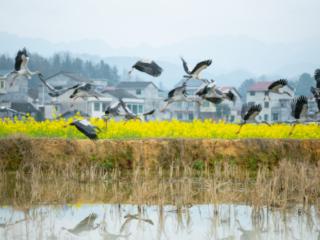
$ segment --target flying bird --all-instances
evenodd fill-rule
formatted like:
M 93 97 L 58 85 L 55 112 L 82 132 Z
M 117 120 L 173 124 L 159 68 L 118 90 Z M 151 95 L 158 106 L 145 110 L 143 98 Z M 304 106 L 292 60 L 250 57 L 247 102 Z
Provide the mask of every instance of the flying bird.
M 292 134 L 295 127 L 297 123 L 303 122 L 303 121 L 307 120 L 308 114 L 308 100 L 306 96 L 301 96 L 294 98 L 291 103 L 291 115 L 295 120 L 289 134 L 290 135 Z
M 147 223 L 151 225 L 154 225 L 153 221 L 151 219 L 141 218 L 138 213 L 133 215 L 131 214 L 127 214 L 124 218 L 126 219 L 124 223 L 122 225 L 120 229 L 120 233 L 122 233 L 124 230 L 126 226 L 130 221 L 135 220 L 142 221 Z
M 63 227 L 62 229 L 66 230 L 71 233 L 75 235 L 78 235 L 83 232 L 90 231 L 94 230 L 99 227 L 99 225 L 98 223 L 95 227 L 94 223 L 97 217 L 97 214 L 93 213 L 92 213 L 78 223 L 75 227 L 71 229 L 67 229 Z
M 165 110 L 171 103 L 176 102 L 183 101 L 187 101 L 186 83 L 185 82 L 181 85 L 183 86 L 179 86 L 173 89 L 168 93 L 168 97 L 164 100 L 166 103 L 164 107 L 159 111 L 164 112 Z
M 184 71 L 188 74 L 184 76 L 187 80 L 192 79 L 190 78 L 201 80 L 203 80 L 199 78 L 200 71 L 201 72 L 212 64 L 212 60 L 205 60 L 200 62 L 190 71 L 188 67 L 187 63 L 181 56 L 181 58 L 183 65 Z
M 37 75 L 41 73 L 40 71 L 35 71 L 33 72 L 29 70 L 28 66 L 29 58 L 26 48 L 21 49 L 23 50 L 19 50 L 16 56 L 15 60 L 14 71 L 13 71 L 6 76 L 6 79 L 10 79 L 11 81 L 9 85 L 11 86 L 9 87 L 13 86 L 14 83 L 17 77 L 22 76 L 26 77 L 30 80 L 33 75 Z
M 222 103 L 221 102 L 226 99 L 233 102 L 234 104 L 236 100 L 236 97 L 234 93 L 230 90 L 228 92 L 224 92 L 217 88 L 214 82 L 214 80 L 211 80 L 203 86 L 198 89 L 195 94 L 203 99 L 213 103 L 216 104 Z
M 95 89 L 94 85 L 90 83 L 83 83 L 75 87 L 75 88 L 73 92 L 70 96 L 70 98 L 74 101 L 78 98 L 86 99 L 89 97 L 94 97 L 99 100 L 99 97 L 103 96 L 98 92 Z
M 320 93 L 317 88 L 313 87 L 312 86 L 310 90 L 314 97 L 315 101 L 317 105 L 318 111 L 314 114 L 316 115 L 320 113 Z
M 138 116 L 140 115 L 134 113 L 130 110 L 122 99 L 119 99 L 121 106 L 124 111 L 125 112 L 124 117 L 126 120 L 132 120 L 136 119 L 142 121 L 141 116 Z M 147 116 L 154 114 L 155 110 L 154 108 L 153 110 L 143 113 L 142 112 L 142 116 L 146 117 Z
M 156 77 L 160 76 L 163 70 L 155 61 L 149 60 L 139 60 L 133 65 L 131 70 L 129 72 L 129 76 L 135 68 L 137 70 L 143 72 L 150 75 L 154 77 Z
M 102 132 L 101 131 L 101 129 L 96 126 L 92 125 L 88 120 L 84 119 L 82 120 L 76 120 L 70 123 L 71 126 L 75 126 L 76 128 L 86 136 L 91 139 L 94 140 L 98 139 L 98 133 Z
M 65 88 L 59 89 L 56 88 L 49 83 L 44 79 L 42 74 L 38 74 L 39 78 L 42 82 L 48 89 L 49 90 L 48 95 L 52 97 L 58 97 L 63 94 L 71 90 L 78 88 L 80 85 L 81 84 L 77 84 L 73 86 Z
M 253 122 L 258 123 L 258 122 L 256 119 L 256 118 L 260 113 L 262 110 L 262 108 L 260 104 L 252 105 L 247 104 L 243 104 L 242 106 L 241 113 L 241 117 L 243 121 L 244 122 L 240 123 L 240 127 L 238 131 L 237 132 L 238 135 L 243 126 L 244 125 L 249 122 Z M 261 121 L 269 126 L 271 125 L 268 122 L 264 121 Z
M 270 92 L 278 94 L 286 94 L 291 97 L 291 94 L 288 92 L 283 90 L 283 87 L 288 86 L 288 81 L 285 79 L 279 79 L 279 80 L 272 82 L 269 86 L 267 92 L 266 90 L 265 98 L 265 100 L 267 96 L 270 102 L 271 99 L 269 95 Z

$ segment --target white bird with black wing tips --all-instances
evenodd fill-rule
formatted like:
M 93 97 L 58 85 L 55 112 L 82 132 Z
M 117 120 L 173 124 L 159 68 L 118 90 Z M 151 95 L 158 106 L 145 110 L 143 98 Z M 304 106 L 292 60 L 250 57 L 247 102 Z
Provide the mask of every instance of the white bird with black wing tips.
M 121 106 L 124 111 L 125 112 L 124 117 L 126 120 L 132 120 L 136 119 L 142 121 L 141 115 L 140 117 L 139 115 L 134 113 L 130 110 L 122 99 L 118 100 L 120 101 Z M 147 116 L 154 114 L 155 110 L 154 108 L 153 110 L 143 113 L 142 112 L 142 116 L 146 117 Z
M 65 88 L 59 89 L 56 88 L 49 83 L 45 80 L 42 74 L 38 74 L 39 78 L 42 82 L 48 89 L 49 90 L 48 95 L 52 97 L 58 97 L 67 92 L 70 90 L 72 90 L 77 88 L 81 85 L 79 84 L 77 84 L 73 86 Z
M 240 127 L 238 131 L 237 130 L 237 134 L 239 134 L 243 126 L 244 125 L 249 122 L 259 123 L 258 122 L 256 119 L 256 118 L 260 113 L 262 110 L 262 108 L 260 104 L 251 105 L 247 104 L 243 104 L 242 106 L 241 113 L 241 117 L 243 121 L 240 125 Z M 261 121 L 269 126 L 271 125 L 268 122 L 264 121 Z
M 168 95 L 167 99 L 164 100 L 166 103 L 164 107 L 160 110 L 160 112 L 164 112 L 167 107 L 174 102 L 184 101 L 188 101 L 187 100 L 186 83 L 185 82 L 181 85 L 183 86 L 179 86 L 171 90 L 168 94 Z
M 300 123 L 306 121 L 308 117 L 308 100 L 306 96 L 300 96 L 295 98 L 294 98 L 291 103 L 291 115 L 295 120 L 289 134 L 290 135 L 292 134 L 295 127 L 297 123 Z
M 70 96 L 70 98 L 74 101 L 79 98 L 85 100 L 89 97 L 95 97 L 98 101 L 100 96 L 101 97 L 102 97 L 102 93 L 101 95 L 98 91 L 97 92 L 94 85 L 90 83 L 83 83 L 75 87 L 73 92 Z
M 40 74 L 40 71 L 35 71 L 33 72 L 29 70 L 28 66 L 29 58 L 26 48 L 21 49 L 23 50 L 19 50 L 16 56 L 15 60 L 14 71 L 13 71 L 5 76 L 6 79 L 11 81 L 9 85 L 10 87 L 13 86 L 17 77 L 22 76 L 27 77 L 29 80 L 34 75 Z
M 234 93 L 230 90 L 228 92 L 224 92 L 217 88 L 213 80 L 207 82 L 197 90 L 195 94 L 203 99 L 213 103 L 215 104 L 219 104 L 220 103 L 224 100 L 228 100 L 233 102 L 234 104 L 236 100 L 236 97 Z
M 286 94 L 291 97 L 291 94 L 283 89 L 286 86 L 288 86 L 288 81 L 285 79 L 279 79 L 279 80 L 272 82 L 268 87 L 268 89 L 265 94 L 265 100 L 267 96 L 269 100 L 271 100 L 270 96 L 270 92 L 278 94 Z
M 196 79 L 204 81 L 204 79 L 200 79 L 199 76 L 199 75 L 201 72 L 212 64 L 212 60 L 210 60 L 210 59 L 199 62 L 191 71 L 189 69 L 186 61 L 181 57 L 181 58 L 183 65 L 184 71 L 188 74 L 184 76 L 187 80 L 192 79 Z
M 160 76 L 163 70 L 155 61 L 149 60 L 139 60 L 132 66 L 132 70 L 129 71 L 129 76 L 135 68 L 137 70 L 143 72 L 150 75 L 154 77 L 156 77 Z

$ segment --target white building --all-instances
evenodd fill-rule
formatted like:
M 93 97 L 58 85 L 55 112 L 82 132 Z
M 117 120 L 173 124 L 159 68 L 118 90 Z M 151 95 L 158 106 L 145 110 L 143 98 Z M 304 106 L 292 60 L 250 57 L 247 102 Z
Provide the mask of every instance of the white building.
M 144 104 L 143 108 L 144 112 L 151 111 L 149 110 L 155 109 L 159 109 L 162 107 L 163 103 L 162 91 L 152 82 L 142 81 L 121 81 L 117 86 L 118 89 L 120 89 L 124 90 L 133 95 L 137 98 L 143 100 Z M 156 111 L 153 117 L 162 119 L 164 115 Z
M 251 86 L 247 92 L 247 96 L 246 96 L 248 104 L 261 104 L 262 108 L 261 112 L 257 118 L 257 120 L 262 121 L 266 121 L 270 123 L 275 122 L 283 122 L 287 121 L 291 118 L 290 115 L 291 110 L 290 103 L 293 97 L 291 97 L 286 94 L 281 94 L 269 93 L 271 100 L 265 98 L 268 87 L 272 82 L 257 82 Z M 294 96 L 294 89 L 289 86 L 285 86 L 282 90 L 289 92 L 291 96 Z
M 171 118 L 174 118 L 185 121 L 191 121 L 194 119 L 212 119 L 217 120 L 222 119 L 226 121 L 233 122 L 240 121 L 240 112 L 242 104 L 241 96 L 237 90 L 233 87 L 222 87 L 220 88 L 223 92 L 227 92 L 230 90 L 235 94 L 236 98 L 235 104 L 230 101 L 226 100 L 219 104 L 214 104 L 208 101 L 203 101 L 201 106 L 198 106 L 198 103 L 194 102 L 179 102 L 171 104 L 168 108 L 171 112 Z M 187 89 L 186 87 L 188 97 L 192 98 L 196 98 L 195 93 L 203 83 L 202 81 L 190 79 L 187 83 Z M 177 86 L 181 85 L 183 80 L 176 85 Z

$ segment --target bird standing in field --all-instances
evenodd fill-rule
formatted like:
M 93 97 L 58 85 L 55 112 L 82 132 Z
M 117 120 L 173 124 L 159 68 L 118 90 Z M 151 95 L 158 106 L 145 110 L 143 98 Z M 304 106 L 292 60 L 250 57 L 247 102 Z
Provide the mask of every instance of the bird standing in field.
M 256 118 L 259 114 L 261 112 L 262 108 L 260 104 L 253 105 L 243 104 L 241 111 L 241 117 L 243 121 L 240 125 L 240 127 L 238 131 L 237 130 L 237 134 L 239 134 L 241 129 L 242 129 L 243 125 L 244 125 L 249 122 L 253 122 L 258 123 L 256 119 Z M 265 121 L 262 121 L 262 123 L 266 123 L 269 127 L 271 125 Z
M 190 71 L 188 67 L 187 63 L 181 56 L 181 58 L 183 65 L 184 71 L 188 74 L 184 76 L 187 80 L 192 79 L 196 79 L 204 81 L 204 80 L 199 78 L 199 75 L 201 72 L 212 64 L 212 60 L 205 60 L 200 62 Z
M 87 119 L 82 119 L 84 120 L 76 120 L 70 123 L 71 126 L 75 126 L 76 128 L 86 136 L 91 139 L 94 140 L 98 139 L 98 133 L 102 132 L 101 131 L 101 129 L 91 124 Z
M 165 110 L 171 103 L 176 102 L 183 101 L 187 101 L 186 83 L 185 82 L 181 85 L 183 86 L 179 86 L 173 89 L 168 93 L 168 97 L 164 100 L 166 103 L 164 107 L 160 110 L 160 112 L 164 112 Z
M 5 76 L 6 79 L 11 81 L 9 85 L 11 87 L 13 86 L 17 77 L 22 76 L 27 77 L 29 80 L 34 75 L 40 74 L 40 71 L 35 71 L 33 72 L 29 70 L 28 66 L 29 58 L 26 48 L 21 49 L 23 50 L 19 50 L 16 56 L 15 60 L 14 71 L 13 71 Z
M 131 75 L 132 71 L 135 69 L 139 71 L 143 72 L 150 75 L 154 77 L 156 77 L 160 76 L 163 70 L 162 69 L 155 61 L 149 60 L 139 60 L 133 65 L 131 70 L 129 71 L 129 75 Z
M 288 86 L 288 81 L 285 79 L 282 79 L 275 81 L 269 85 L 268 89 L 265 94 L 265 100 L 268 96 L 269 101 L 271 100 L 270 95 L 269 97 L 270 92 L 278 94 L 286 94 L 291 97 L 291 94 L 288 92 L 283 90 L 283 87 Z M 281 92 L 280 90 L 281 88 Z
M 307 120 L 308 114 L 308 100 L 306 96 L 300 96 L 295 98 L 294 98 L 291 103 L 291 115 L 295 120 L 293 123 L 293 125 L 289 134 L 290 135 L 292 134 L 295 127 L 297 123 L 300 123 Z
M 48 89 L 49 90 L 48 95 L 52 97 L 58 97 L 63 94 L 71 90 L 78 88 L 80 85 L 81 84 L 77 84 L 73 86 L 65 88 L 59 89 L 57 89 L 49 83 L 44 79 L 42 74 L 38 74 L 39 78 L 42 82 Z

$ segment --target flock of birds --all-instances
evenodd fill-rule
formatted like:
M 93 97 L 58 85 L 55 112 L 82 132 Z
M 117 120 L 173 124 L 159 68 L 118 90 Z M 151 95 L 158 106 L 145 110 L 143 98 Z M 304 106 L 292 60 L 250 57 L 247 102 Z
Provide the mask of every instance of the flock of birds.
M 200 79 L 200 73 L 212 64 L 212 60 L 205 60 L 197 63 L 191 71 L 186 61 L 181 57 L 183 68 L 186 74 L 183 76 L 183 80 L 180 85 L 169 91 L 168 96 L 164 101 L 165 105 L 159 112 L 164 112 L 171 103 L 184 101 L 188 102 L 190 101 L 198 103 L 200 106 L 204 100 L 208 101 L 214 104 L 219 104 L 225 100 L 236 102 L 236 95 L 231 90 L 224 92 L 216 85 L 214 80 Z M 73 86 L 64 88 L 56 88 L 46 81 L 43 75 L 40 71 L 30 71 L 28 67 L 29 57 L 26 48 L 18 51 L 15 60 L 14 70 L 6 75 L 0 78 L 8 81 L 11 88 L 14 84 L 16 79 L 21 76 L 25 77 L 29 79 L 36 74 L 41 81 L 48 89 L 48 95 L 51 97 L 57 97 L 71 90 L 72 92 L 69 97 L 74 100 L 80 98 L 85 100 L 89 97 L 94 97 L 97 99 L 103 95 L 95 89 L 94 83 L 78 83 Z M 127 120 L 137 119 L 142 120 L 142 116 L 152 115 L 155 111 L 154 109 L 141 115 L 136 114 L 130 110 L 122 99 L 118 99 L 117 101 L 109 105 L 105 110 L 105 119 L 107 123 L 110 118 L 120 116 Z M 292 99 L 291 104 L 291 114 L 294 120 L 290 135 L 297 124 L 308 120 L 308 98 L 305 96 L 300 96 Z M 242 121 L 236 134 L 240 133 L 241 129 L 246 123 L 251 122 L 258 123 L 256 118 L 262 110 L 261 104 L 243 104 L 241 111 L 241 115 Z M 134 64 L 129 72 L 129 76 L 134 69 L 145 73 L 154 77 L 160 76 L 163 70 L 155 61 L 143 60 L 139 60 Z M 91 139 L 97 139 L 100 129 L 92 125 L 87 119 L 75 120 L 71 124 L 84 134 Z M 270 93 L 292 95 L 283 88 L 289 84 L 286 79 L 280 79 L 270 84 L 264 98 L 270 100 Z M 311 91 L 316 101 L 318 109 L 317 115 L 320 111 L 320 69 L 316 69 L 314 77 L 316 81 L 316 87 L 311 87 Z M 203 83 L 196 92 L 195 96 L 187 96 L 187 82 L 191 79 L 202 81 Z M 269 123 L 263 121 L 261 122 L 269 125 Z M 10 111 L 10 109 L 5 110 Z

